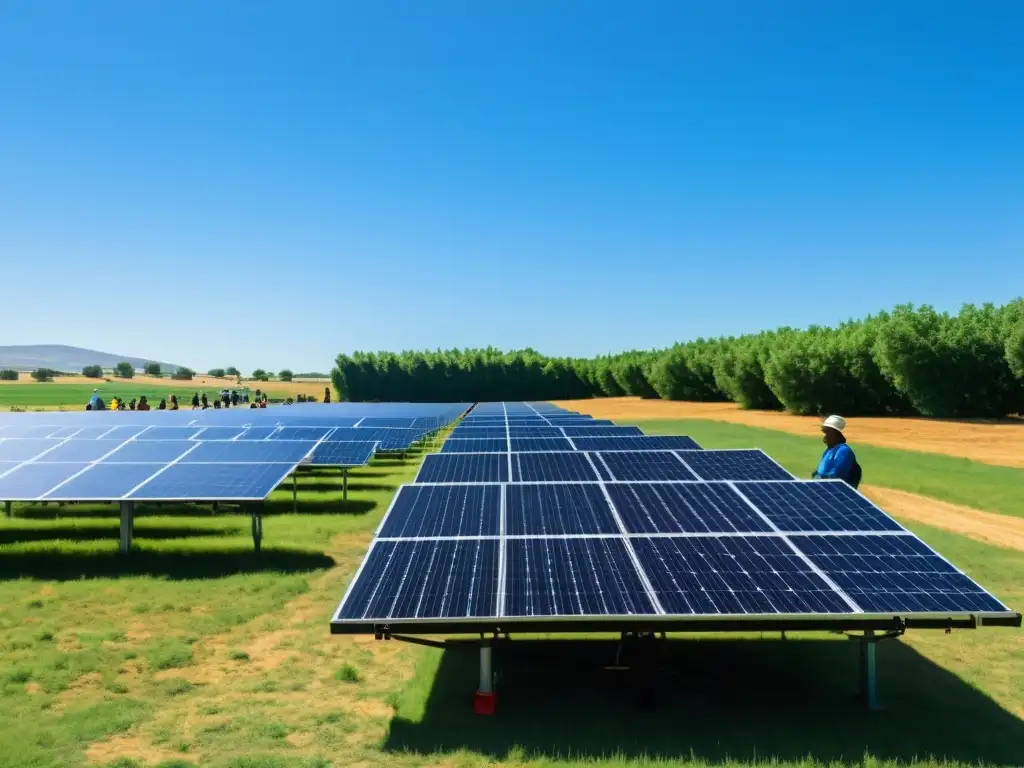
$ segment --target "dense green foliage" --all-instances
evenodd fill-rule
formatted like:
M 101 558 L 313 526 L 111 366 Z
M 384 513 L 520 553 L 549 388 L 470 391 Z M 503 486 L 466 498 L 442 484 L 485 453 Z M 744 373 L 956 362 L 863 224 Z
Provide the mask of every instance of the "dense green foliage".
M 220 378 L 224 377 L 226 373 L 225 369 L 221 368 L 216 368 L 208 371 L 207 374 L 212 377 Z
M 97 378 L 95 379 L 103 378 L 103 370 L 101 365 L 89 365 L 82 368 L 82 376 L 89 378 Z
M 180 367 L 170 375 L 171 379 L 178 380 L 192 380 L 196 374 L 192 369 L 185 367 Z
M 269 375 L 264 369 L 258 368 L 253 371 L 251 377 L 254 380 L 265 382 L 269 381 Z
M 4 369 L 0 371 L 0 380 L 9 381 L 17 381 L 19 378 L 19 374 L 17 370 L 11 369 Z
M 59 372 L 46 368 L 39 368 L 32 371 L 30 375 L 36 382 L 45 382 L 52 381 L 53 379 Z
M 119 362 L 114 369 L 115 376 L 122 378 L 129 379 L 134 377 L 135 371 L 134 366 L 128 362 Z
M 289 382 L 293 380 L 293 372 L 288 369 L 284 369 L 279 372 L 277 377 L 280 381 L 285 382 Z
M 423 352 L 342 354 L 337 359 L 331 380 L 344 399 L 360 401 L 460 401 L 541 400 L 630 395 L 692 401 L 735 401 L 745 408 L 784 409 L 801 414 L 917 414 L 941 417 L 997 416 L 1024 411 L 1024 298 L 1001 307 L 965 305 L 956 316 L 910 305 L 833 328 L 782 329 L 744 336 L 681 343 L 662 351 L 634 351 L 591 359 L 549 358 L 530 349 L 505 353 L 493 348 Z
M 228 376 L 241 376 L 240 372 L 235 366 L 229 366 L 224 370 L 224 374 Z M 210 372 L 210 375 L 216 375 L 212 373 L 214 372 Z
M 162 369 L 160 363 L 149 363 L 144 366 L 144 374 L 155 377 L 161 377 L 162 373 Z

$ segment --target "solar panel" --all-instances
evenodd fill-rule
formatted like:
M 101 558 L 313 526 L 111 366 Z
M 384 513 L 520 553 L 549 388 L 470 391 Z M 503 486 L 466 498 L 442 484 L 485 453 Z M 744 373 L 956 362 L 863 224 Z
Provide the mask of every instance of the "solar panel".
M 249 427 L 236 439 L 239 441 L 251 441 L 268 440 L 277 432 L 278 427 L 263 426 L 265 427 Z
M 644 451 L 646 452 L 610 452 L 606 454 L 594 454 L 594 460 L 605 467 L 608 478 L 613 480 L 626 481 L 647 481 L 692 480 L 698 479 L 675 453 L 667 452 Z
M 105 463 L 129 463 L 133 462 L 154 463 L 166 463 L 177 459 L 190 451 L 197 449 L 201 443 L 189 440 L 168 440 L 166 441 L 135 441 L 123 442 L 121 446 L 106 458 Z
M 26 463 L 11 469 L 0 476 L 0 499 L 18 501 L 35 499 L 78 472 L 91 465 L 84 463 Z
M 510 438 L 559 438 L 564 437 L 561 428 L 548 426 L 509 426 L 508 430 Z
M 411 485 L 400 488 L 377 534 L 380 538 L 396 538 L 497 536 L 500 532 L 501 498 L 501 487 L 497 485 L 463 486 L 421 486 Z
M 844 482 L 837 480 L 810 482 L 739 482 L 734 486 L 756 506 L 775 527 L 784 532 L 802 531 L 815 532 L 858 531 L 894 531 L 903 530 L 900 525 Z
M 56 446 L 40 455 L 36 461 L 40 463 L 66 462 L 91 462 L 96 461 L 119 449 L 126 444 L 122 441 L 105 439 L 101 440 L 84 440 L 71 439 Z
M 310 440 L 275 440 L 273 441 L 215 441 L 201 442 L 180 459 L 181 463 L 213 462 L 250 463 L 262 463 L 279 462 L 297 464 L 315 448 L 317 442 Z
M 571 426 L 559 428 L 570 438 L 583 437 L 616 437 L 643 434 L 639 427 L 629 426 L 593 427 L 585 426 Z
M 161 470 L 164 464 L 150 463 L 116 464 L 100 463 L 77 465 L 78 471 L 69 473 L 65 482 L 53 485 L 50 489 L 37 497 L 44 500 L 103 501 L 113 501 L 121 498 Z
M 506 452 L 508 445 L 507 439 L 503 438 L 477 439 L 457 439 L 449 438 L 442 444 L 441 453 L 483 453 Z
M 503 425 L 500 427 L 487 427 L 461 426 L 457 427 L 452 431 L 450 439 L 477 439 L 486 438 L 505 439 L 507 436 L 507 428 Z
M 508 480 L 508 454 L 432 454 L 425 457 L 415 481 L 419 483 L 430 483 L 503 482 Z
M 511 446 L 512 452 L 552 452 L 573 451 L 575 450 L 571 442 L 565 438 L 521 438 L 513 437 L 511 440 Z
M 340 441 L 328 442 L 317 443 L 311 464 L 325 466 L 357 467 L 367 464 L 373 456 L 377 446 L 378 442 L 352 441 Z
M 179 463 L 164 466 L 161 471 L 127 496 L 132 500 L 262 500 L 284 480 L 294 467 L 293 463 L 237 464 L 193 464 Z
M 518 453 L 511 455 L 512 469 L 512 482 L 562 482 L 595 481 L 601 479 L 597 469 L 588 456 L 582 453 Z
M 603 452 L 625 450 L 631 451 L 652 450 L 701 449 L 699 445 L 688 436 L 672 436 L 624 435 L 615 437 L 585 437 L 581 436 L 573 437 L 572 441 L 578 450 Z
M 499 556 L 499 543 L 496 539 L 421 540 L 419 541 L 375 541 L 345 600 L 338 618 L 387 620 L 412 619 L 427 617 L 457 620 L 466 618 L 497 615 Z
M 679 458 L 701 479 L 708 480 L 792 480 L 793 476 L 760 450 L 700 450 L 678 453 Z
M 771 532 L 771 526 L 729 485 L 722 483 L 692 483 L 680 484 L 650 483 L 608 484 L 607 490 L 627 533 L 684 533 Z
M 56 440 L 29 438 L 7 439 L 0 440 L 0 460 L 19 462 L 28 460 L 40 455 L 46 451 L 54 449 L 61 445 L 62 441 Z
M 508 536 L 519 535 L 556 536 L 566 534 L 611 534 L 619 531 L 606 497 L 600 486 L 592 485 L 509 485 L 506 489 L 506 530 Z

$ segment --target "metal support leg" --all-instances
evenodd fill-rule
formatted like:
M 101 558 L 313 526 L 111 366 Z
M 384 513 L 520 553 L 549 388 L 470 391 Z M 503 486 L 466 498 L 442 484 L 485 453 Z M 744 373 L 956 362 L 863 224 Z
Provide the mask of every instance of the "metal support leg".
M 214 515 L 218 514 L 219 506 L 217 501 L 213 501 L 215 502 L 212 502 L 212 512 Z
M 120 553 L 125 554 L 131 551 L 133 537 L 134 503 L 127 501 L 122 501 L 120 504 Z
M 293 484 L 292 482 L 293 500 L 293 514 L 297 513 L 297 474 L 293 472 L 292 476 Z
M 348 495 L 348 469 L 344 467 L 342 471 L 343 475 L 343 501 L 347 501 Z
M 480 652 L 480 669 L 479 692 L 488 694 L 493 693 L 492 647 L 489 640 L 484 639 L 481 643 Z
M 8 500 L 4 502 L 4 506 L 5 516 L 9 518 L 12 516 L 11 507 L 12 509 L 12 502 Z
M 259 553 L 261 548 L 262 534 L 262 519 L 259 507 L 255 506 L 251 508 L 252 526 L 252 535 L 255 552 Z
M 861 694 L 867 709 L 872 710 L 879 710 L 877 697 L 876 666 L 876 646 L 874 630 L 866 630 L 860 644 L 860 658 Z

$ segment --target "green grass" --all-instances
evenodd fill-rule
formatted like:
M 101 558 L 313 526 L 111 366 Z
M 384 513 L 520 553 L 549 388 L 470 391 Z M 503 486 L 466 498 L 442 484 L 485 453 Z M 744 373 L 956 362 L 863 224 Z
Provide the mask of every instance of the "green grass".
M 95 387 L 108 405 L 114 396 L 130 400 L 145 395 L 154 409 L 161 399 L 166 399 L 172 393 L 178 397 L 179 403 L 183 408 L 194 391 L 201 391 L 200 387 L 192 387 L 184 382 L 168 380 L 165 385 L 116 380 L 108 382 L 83 378 L 81 383 L 55 382 L 16 382 L 0 384 L 0 408 L 16 407 L 23 409 L 64 407 L 69 410 L 84 410 Z M 226 385 L 241 394 L 248 388 Z M 213 396 L 217 390 L 206 388 L 207 396 Z
M 423 768 L 618 766 L 841 768 L 934 768 L 961 765 L 1019 766 L 1024 733 L 1024 632 L 1010 629 L 912 633 L 879 646 L 880 694 L 886 711 L 868 715 L 855 703 L 857 656 L 856 644 L 835 635 L 671 637 L 658 654 L 642 653 L 656 672 L 651 679 L 606 670 L 615 650 L 599 639 L 497 648 L 499 715 L 480 719 L 470 709 L 478 672 L 474 647 L 426 648 L 405 643 L 328 635 L 328 621 L 398 484 L 411 480 L 419 459 L 380 459 L 352 475 L 350 501 L 341 503 L 338 472 L 319 470 L 300 476 L 300 514 L 293 516 L 288 486 L 268 502 L 262 555 L 252 553 L 248 519 L 226 510 L 139 506 L 135 553 L 116 556 L 117 520 L 113 506 L 15 507 L 16 518 L 0 521 L 0 762 L 10 768 L 203 765 L 318 768 L 353 765 Z M 915 531 L 1014 607 L 1024 604 L 1024 556 L 916 525 Z M 126 752 L 88 759 L 86 750 L 125 738 Z
M 864 472 L 863 483 L 901 490 L 1001 514 L 1024 517 L 1024 469 L 1001 467 L 942 455 L 852 444 Z M 761 448 L 797 477 L 808 477 L 816 467 L 824 447 L 819 436 L 801 436 L 768 429 L 708 420 L 658 420 L 635 422 L 648 434 L 688 434 L 705 448 Z

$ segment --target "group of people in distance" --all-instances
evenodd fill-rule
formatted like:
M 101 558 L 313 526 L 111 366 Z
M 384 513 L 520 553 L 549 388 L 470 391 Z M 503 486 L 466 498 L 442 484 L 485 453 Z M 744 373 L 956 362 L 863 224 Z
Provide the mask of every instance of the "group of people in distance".
M 252 403 L 247 392 L 240 395 L 233 390 L 222 389 L 216 398 L 211 402 L 205 392 L 201 393 L 195 392 L 191 400 L 192 410 L 205 409 L 212 407 L 216 409 L 249 404 L 251 408 L 265 408 L 267 401 L 266 394 L 256 390 L 255 399 Z
M 229 391 L 225 389 L 211 402 L 205 393 L 194 393 L 191 401 L 192 409 L 206 409 L 212 407 L 216 409 L 248 404 L 250 408 L 266 408 L 268 401 L 266 394 L 256 390 L 255 400 L 251 402 L 247 392 L 240 395 L 235 390 Z M 109 410 L 151 411 L 152 407 L 145 395 L 127 401 L 115 395 L 111 400 Z M 100 395 L 98 389 L 94 389 L 91 397 L 85 408 L 87 411 L 108 410 L 108 407 Z M 156 410 L 180 410 L 176 394 L 171 394 L 165 399 L 161 399 Z

